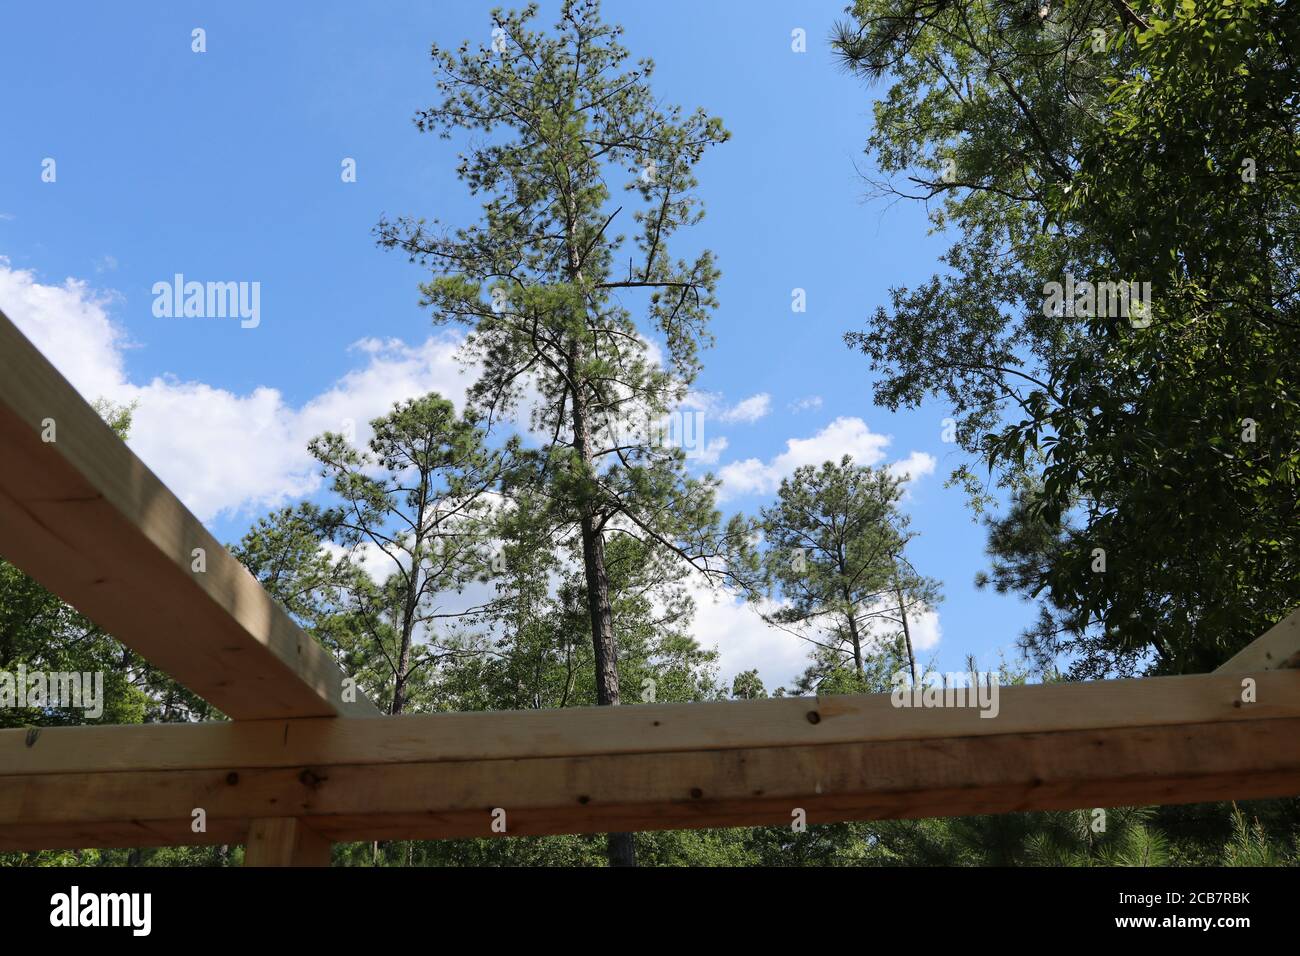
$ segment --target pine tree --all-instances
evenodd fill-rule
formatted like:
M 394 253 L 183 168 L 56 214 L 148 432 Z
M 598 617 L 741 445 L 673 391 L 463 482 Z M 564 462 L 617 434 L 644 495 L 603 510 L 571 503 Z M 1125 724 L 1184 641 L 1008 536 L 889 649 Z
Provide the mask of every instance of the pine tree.
M 707 250 L 690 262 L 669 258 L 668 243 L 676 231 L 701 219 L 693 168 L 706 150 L 729 137 L 718 118 L 659 105 L 648 84 L 654 67 L 648 59 L 629 66 L 619 27 L 602 23 L 594 0 L 567 0 L 553 34 L 532 30 L 535 5 L 520 12 L 494 12 L 491 45 L 433 51 L 443 101 L 415 117 L 420 131 L 482 133 L 467 143 L 457 174 L 484 202 L 481 223 L 453 230 L 419 219 L 382 220 L 375 229 L 380 245 L 399 249 L 435 274 L 421 289 L 437 323 L 460 323 L 470 328 L 465 354 L 477 362 L 481 375 L 469 395 L 489 423 L 518 407 L 527 390 L 533 431 L 549 437 L 520 479 L 545 493 L 551 525 L 578 535 L 600 705 L 618 705 L 621 699 L 605 540 L 613 533 L 630 535 L 709 574 L 722 573 L 725 548 L 745 537 L 739 525 L 719 536 L 712 481 L 687 476 L 684 449 L 656 439 L 662 422 L 681 402 L 698 369 L 719 275 Z M 610 841 L 610 863 L 632 864 L 631 838 L 615 834 Z M 613 209 L 609 181 L 622 177 L 629 197 Z M 611 231 L 630 218 L 638 226 L 634 241 Z M 632 318 L 634 305 L 645 315 L 641 325 Z

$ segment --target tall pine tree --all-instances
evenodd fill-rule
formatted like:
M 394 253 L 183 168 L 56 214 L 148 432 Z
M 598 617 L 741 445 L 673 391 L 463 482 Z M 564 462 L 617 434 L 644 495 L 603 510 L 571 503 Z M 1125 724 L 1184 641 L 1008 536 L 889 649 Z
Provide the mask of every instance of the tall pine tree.
M 568 0 L 553 33 L 530 29 L 537 8 L 494 14 L 489 45 L 433 51 L 442 101 L 415 117 L 420 131 L 470 132 L 457 174 L 484 202 L 481 222 L 455 230 L 421 219 L 382 220 L 375 229 L 380 245 L 400 249 L 435 274 L 421 289 L 437 323 L 461 323 L 470 329 L 465 349 L 481 370 L 470 399 L 489 423 L 519 406 L 527 393 L 533 430 L 548 438 L 520 479 L 546 494 L 549 522 L 579 536 L 600 705 L 618 705 L 621 699 L 605 538 L 624 533 L 709 573 L 722 572 L 726 546 L 745 537 L 739 523 L 721 536 L 712 480 L 689 477 L 683 449 L 655 440 L 656 426 L 678 407 L 697 371 L 719 273 L 707 250 L 691 261 L 670 258 L 668 244 L 676 230 L 701 218 L 693 169 L 706 150 L 729 137 L 718 118 L 660 105 L 650 89 L 651 61 L 628 62 L 619 27 L 603 23 L 595 0 Z M 618 866 L 634 863 L 630 836 L 612 835 L 609 860 Z M 609 183 L 621 177 L 628 197 L 615 206 Z M 615 231 L 630 220 L 636 226 L 633 240 Z

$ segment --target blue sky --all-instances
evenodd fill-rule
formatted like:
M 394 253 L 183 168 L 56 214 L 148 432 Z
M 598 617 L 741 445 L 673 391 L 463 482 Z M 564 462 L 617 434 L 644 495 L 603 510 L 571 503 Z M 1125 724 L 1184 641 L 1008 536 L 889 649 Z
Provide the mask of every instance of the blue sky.
M 426 214 L 454 223 L 474 221 L 478 210 L 453 172 L 457 144 L 416 132 L 410 117 L 435 101 L 429 45 L 490 41 L 489 3 L 198 3 L 6 5 L 0 15 L 0 76 L 6 88 L 0 180 L 0 305 L 87 395 L 139 401 L 133 447 L 223 540 L 232 540 L 272 505 L 315 490 L 301 457 L 304 437 L 352 413 L 362 421 L 402 394 L 433 387 L 455 394 L 454 341 L 437 332 L 417 304 L 419 268 L 375 247 L 370 231 L 381 214 Z M 956 671 L 970 652 L 991 666 L 1033 613 L 1025 603 L 974 589 L 973 577 L 986 564 L 983 530 L 972 521 L 961 492 L 942 485 L 960 453 L 941 440 L 943 407 L 893 415 L 873 405 L 867 361 L 841 342 L 897 286 L 930 276 L 947 241 L 928 234 L 923 207 L 863 201 L 872 90 L 837 67 L 825 41 L 843 3 L 605 2 L 605 17 L 626 26 L 625 46 L 657 61 L 656 94 L 719 115 L 734 135 L 697 170 L 708 215 L 682 245 L 714 249 L 723 270 L 714 334 L 697 387 L 713 395 L 718 412 L 705 420 L 706 437 L 728 442 L 712 469 L 734 478 L 726 507 L 754 511 L 770 498 L 758 488 L 801 455 L 876 447 L 882 464 L 931 456 L 937 467 L 910 482 L 907 506 L 918 536 L 909 553 L 916 568 L 945 582 L 936 642 L 923 656 Z M 769 687 L 788 682 L 803 651 L 729 607 L 701 610 L 698 637 L 722 649 L 724 676 L 757 665 Z M 261 283 L 261 323 L 244 330 L 237 321 L 155 317 L 151 286 L 178 273 L 194 279 Z M 790 311 L 793 288 L 807 290 L 807 313 Z M 357 182 L 341 182 L 340 163 L 355 158 Z M 191 30 L 205 29 L 207 52 L 191 51 Z M 790 50 L 796 27 L 808 33 L 807 53 Z M 766 415 L 721 417 L 723 408 L 763 409 Z M 543 2 L 540 22 L 552 23 L 558 3 Z M 41 181 L 46 158 L 55 160 L 56 181 Z

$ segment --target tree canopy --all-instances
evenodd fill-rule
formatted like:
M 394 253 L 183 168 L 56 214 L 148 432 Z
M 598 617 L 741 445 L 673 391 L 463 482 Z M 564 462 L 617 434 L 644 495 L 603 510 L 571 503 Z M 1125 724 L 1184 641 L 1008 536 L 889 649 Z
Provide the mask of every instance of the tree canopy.
M 1296 9 L 1260 0 L 1181 3 L 1140 16 L 1124 3 L 1072 2 L 1032 8 L 999 0 L 954 5 L 943 0 L 860 0 L 836 44 L 850 68 L 891 84 L 878 103 L 868 148 L 891 181 L 880 188 L 936 202 L 932 220 L 959 236 L 943 257 L 944 270 L 916 289 L 897 288 L 864 329 L 845 336 L 879 370 L 875 401 L 894 410 L 938 396 L 955 410 L 957 439 L 1015 499 L 1016 507 L 994 521 L 990 540 L 997 586 L 1044 598 L 1042 620 L 1026 637 L 1026 648 L 1045 664 L 1064 656 L 1078 676 L 1210 670 L 1300 602 L 1296 533 L 1300 408 L 1297 403 L 1296 198 Z M 982 502 L 988 488 L 970 468 L 955 475 Z M 1146 313 L 1127 310 L 1133 288 L 1149 290 Z M 1073 301 L 1049 303 L 1051 283 L 1077 290 Z

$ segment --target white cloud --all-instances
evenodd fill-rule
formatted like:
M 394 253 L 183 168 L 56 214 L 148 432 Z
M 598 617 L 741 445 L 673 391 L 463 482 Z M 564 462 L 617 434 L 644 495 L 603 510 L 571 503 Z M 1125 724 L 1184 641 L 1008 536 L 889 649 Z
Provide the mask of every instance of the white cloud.
M 925 610 L 916 615 L 908 614 L 909 626 L 914 647 L 918 651 L 929 650 L 937 646 L 942 636 L 938 612 L 934 610 Z
M 91 291 L 85 282 L 68 278 L 61 287 L 36 283 L 32 272 L 11 269 L 7 260 L 0 256 L 0 307 L 41 352 L 89 399 L 114 395 L 126 384 L 122 353 L 127 344 L 124 332 L 109 320 L 106 309 L 112 300 L 111 296 Z
M 807 667 L 813 645 L 791 633 L 766 624 L 754 603 L 735 598 L 725 591 L 712 589 L 695 575 L 687 582 L 687 591 L 695 602 L 696 612 L 692 628 L 702 646 L 719 651 L 719 675 L 729 692 L 731 680 L 739 673 L 755 668 L 769 693 L 778 687 L 790 688 Z M 942 635 L 938 611 L 925 608 L 908 614 L 909 628 L 914 648 L 918 655 L 937 647 Z M 897 627 L 882 619 L 871 618 L 868 630 L 873 637 L 882 638 L 897 631 Z
M 308 439 L 324 430 L 343 430 L 350 419 L 359 445 L 369 439 L 368 421 L 386 411 L 394 402 L 435 390 L 462 407 L 468 377 L 454 357 L 461 339 L 448 333 L 413 346 L 398 340 L 363 340 L 352 346 L 362 363 L 314 398 L 299 407 L 291 406 L 276 388 L 263 387 L 241 394 L 200 382 L 160 376 L 140 385 L 127 379 L 122 352 L 129 345 L 124 332 L 111 321 L 106 310 L 112 298 L 92 291 L 84 281 L 69 279 L 61 286 L 41 284 L 30 271 L 12 269 L 0 258 L 0 307 L 88 401 L 103 397 L 121 403 L 138 402 L 129 444 L 202 521 L 221 514 L 277 506 L 316 490 L 320 481 L 306 447 Z
M 759 393 L 743 400 L 734 406 L 723 411 L 719 416 L 721 421 L 725 423 L 754 423 L 770 413 L 771 397 L 769 393 Z
M 408 554 L 404 552 L 395 552 L 396 560 L 372 541 L 363 540 L 350 550 L 331 541 L 327 540 L 322 542 L 321 547 L 331 560 L 337 561 L 346 555 L 350 557 L 352 564 L 358 567 L 376 584 L 381 585 L 396 572 L 399 564 L 404 568 L 408 568 L 410 563 Z
M 941 640 L 942 634 L 938 611 L 927 608 L 913 608 L 907 615 L 908 627 L 914 650 L 918 654 L 936 647 Z M 877 640 L 889 637 L 899 633 L 898 625 L 888 619 L 877 617 L 868 618 L 867 632 Z M 891 615 L 897 614 L 896 604 L 886 599 L 876 606 L 874 610 L 882 610 Z
M 934 473 L 937 463 L 935 457 L 925 452 L 913 451 L 907 458 L 894 462 L 888 466 L 890 474 L 905 481 L 910 481 L 916 478 Z
M 768 415 L 771 409 L 771 397 L 769 393 L 758 393 L 742 400 L 734 405 L 728 406 L 723 396 L 719 393 L 699 391 L 689 391 L 679 407 L 683 409 L 703 411 L 711 418 L 726 424 L 753 423 Z
M 791 412 L 797 414 L 804 411 L 814 410 L 822 407 L 823 403 L 822 397 L 817 395 L 811 395 L 803 398 L 791 403 L 788 407 Z
M 690 460 L 694 463 L 706 466 L 715 465 L 720 459 L 721 454 L 730 445 L 725 437 L 720 437 L 707 440 L 704 448 L 695 452 L 690 456 Z
M 859 465 L 874 466 L 885 459 L 890 436 L 873 433 L 862 419 L 855 417 L 839 417 L 809 439 L 788 439 L 785 451 L 767 462 L 752 458 L 726 464 L 718 473 L 723 483 L 721 491 L 723 498 L 746 494 L 770 494 L 778 488 L 781 480 L 803 465 L 819 465 L 828 460 L 838 461 L 846 453 Z M 934 470 L 934 458 L 922 452 L 913 452 L 909 457 L 891 467 L 905 466 L 904 470 L 896 473 L 912 478 Z
M 699 580 L 688 582 L 687 590 L 697 606 L 692 629 L 702 647 L 718 649 L 719 655 L 719 675 L 729 692 L 731 679 L 742 672 L 755 668 L 769 692 L 780 686 L 789 687 L 806 666 L 810 645 L 791 634 L 766 624 L 754 604 L 734 597 L 724 591 L 716 591 Z

